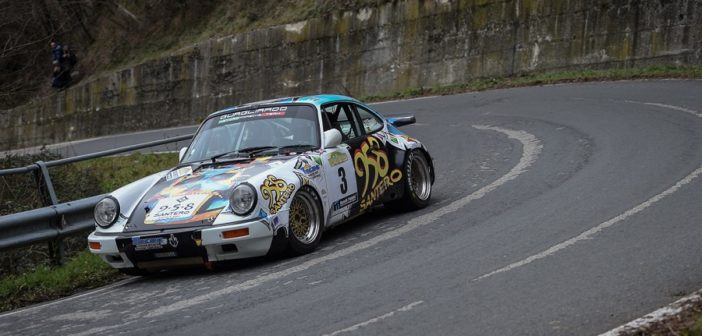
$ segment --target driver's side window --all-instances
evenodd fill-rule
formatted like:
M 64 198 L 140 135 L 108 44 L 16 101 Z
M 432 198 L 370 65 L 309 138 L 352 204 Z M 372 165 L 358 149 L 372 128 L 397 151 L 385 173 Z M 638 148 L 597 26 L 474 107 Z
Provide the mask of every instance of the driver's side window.
M 361 135 L 361 132 L 355 122 L 353 115 L 353 111 L 348 104 L 339 103 L 324 106 L 323 111 L 329 121 L 330 127 L 339 130 L 342 135 L 342 140 L 344 141 L 355 138 Z

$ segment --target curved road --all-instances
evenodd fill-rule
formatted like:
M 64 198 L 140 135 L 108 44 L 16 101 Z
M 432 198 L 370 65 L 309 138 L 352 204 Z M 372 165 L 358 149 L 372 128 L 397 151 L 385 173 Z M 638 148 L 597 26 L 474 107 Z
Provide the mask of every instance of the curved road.
M 513 89 L 410 100 L 374 105 L 383 114 L 414 112 L 419 123 L 404 129 L 427 144 L 435 158 L 437 174 L 432 206 L 414 213 L 397 214 L 379 210 L 325 234 L 320 250 L 310 255 L 288 259 L 256 260 L 231 264 L 216 272 L 179 272 L 144 278 L 134 278 L 115 286 L 52 303 L 0 315 L 0 335 L 104 335 L 109 334 L 176 335 L 594 335 L 621 325 L 702 287 L 702 141 L 702 81 L 648 81 L 579 84 Z

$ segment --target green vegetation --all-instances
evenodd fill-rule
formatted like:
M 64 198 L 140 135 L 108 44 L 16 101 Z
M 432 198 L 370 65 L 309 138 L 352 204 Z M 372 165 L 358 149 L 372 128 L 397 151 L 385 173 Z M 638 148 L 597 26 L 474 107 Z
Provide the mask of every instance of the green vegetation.
M 511 77 L 489 78 L 480 78 L 464 84 L 440 85 L 429 88 L 414 88 L 408 89 L 388 95 L 368 96 L 362 98 L 361 100 L 369 102 L 391 99 L 403 99 L 431 95 L 445 95 L 484 90 L 527 86 L 577 82 L 613 80 L 657 78 L 702 78 L 702 66 L 685 67 L 665 66 L 649 66 L 651 67 L 598 70 L 581 70 L 532 73 Z
M 56 267 L 41 266 L 33 271 L 18 275 L 11 275 L 0 279 L 0 312 L 30 304 L 73 294 L 77 291 L 98 287 L 120 278 L 119 273 L 111 268 L 99 258 L 86 251 L 80 253 L 63 265 Z
M 69 295 L 81 290 L 102 286 L 121 278 L 120 274 L 107 265 L 99 258 L 86 251 L 86 233 L 69 237 L 64 240 L 66 262 L 60 266 L 49 265 L 47 244 L 38 244 L 3 252 L 0 256 L 0 311 L 17 308 L 25 305 Z M 101 158 L 53 168 L 50 171 L 60 201 L 68 201 L 109 192 L 121 186 L 153 173 L 173 167 L 177 162 L 177 154 L 172 153 L 160 154 L 137 154 Z M 0 178 L 0 215 L 23 211 L 42 206 L 36 191 L 36 185 L 31 175 L 24 174 Z M 39 160 L 45 161 L 59 159 L 57 155 L 44 152 L 38 154 L 6 157 L 1 159 L 4 167 L 23 166 Z
M 695 321 L 693 325 L 683 330 L 679 335 L 684 336 L 702 336 L 702 315 L 697 315 L 695 319 L 693 320 Z
M 177 153 L 151 154 L 144 154 L 136 153 L 125 156 L 106 157 L 53 168 L 49 170 L 59 201 L 64 202 L 110 192 L 121 186 L 153 173 L 173 167 L 177 162 Z M 0 215 L 24 211 L 40 207 L 41 203 L 34 178 L 30 173 L 0 177 Z M 0 158 L 0 166 L 5 168 L 26 166 L 38 161 L 47 161 L 59 159 L 58 155 L 47 152 L 41 152 L 36 154 L 24 155 L 11 155 Z
M 95 175 L 98 182 L 98 193 L 107 193 L 145 176 L 174 167 L 178 161 L 178 157 L 177 153 L 152 154 L 144 154 L 136 153 L 127 156 L 107 157 L 77 163 L 76 166 L 79 170 L 90 171 Z
M 96 39 L 89 51 L 99 57 L 101 53 L 113 51 L 108 63 L 97 69 L 110 71 L 123 66 L 142 63 L 148 60 L 160 58 L 207 39 L 224 37 L 258 29 L 334 15 L 340 15 L 344 12 L 369 7 L 376 7 L 392 1 L 388 0 L 330 0 L 321 2 L 316 0 L 287 0 L 252 2 L 231 0 L 220 0 L 205 2 L 184 1 L 180 2 L 164 2 L 150 1 L 136 2 L 119 0 L 119 4 L 124 9 L 111 14 L 119 17 L 129 23 L 137 23 L 145 28 L 138 36 L 121 36 L 124 32 L 118 30 L 118 38 L 131 42 L 127 48 L 116 47 L 112 39 Z M 98 35 L 110 35 L 112 31 L 98 29 Z M 172 18 L 167 22 L 155 19 L 163 16 Z M 108 27 L 114 24 L 104 19 L 101 24 Z M 137 39 L 140 43 L 133 43 Z

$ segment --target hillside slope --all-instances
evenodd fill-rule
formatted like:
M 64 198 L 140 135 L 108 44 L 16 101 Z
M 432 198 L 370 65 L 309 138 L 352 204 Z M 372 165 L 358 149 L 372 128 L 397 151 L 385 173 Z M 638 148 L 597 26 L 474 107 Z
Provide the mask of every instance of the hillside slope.
M 302 20 L 389 2 L 385 0 L 328 0 L 263 0 L 257 1 L 235 0 L 215 0 L 207 1 L 185 0 L 73 0 L 67 1 L 51 0 L 18 1 L 0 0 L 0 39 L 4 46 L 0 50 L 0 109 L 7 109 L 24 103 L 33 97 L 44 96 L 50 92 L 51 58 L 49 43 L 53 39 L 75 51 L 79 59 L 74 84 L 84 78 L 98 73 L 159 56 L 163 53 L 204 39 L 228 35 L 248 30 Z

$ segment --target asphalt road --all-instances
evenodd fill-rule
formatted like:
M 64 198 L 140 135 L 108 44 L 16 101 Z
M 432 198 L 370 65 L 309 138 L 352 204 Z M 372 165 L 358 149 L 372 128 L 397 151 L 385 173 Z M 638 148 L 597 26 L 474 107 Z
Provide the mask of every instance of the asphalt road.
M 415 213 L 395 214 L 380 210 L 326 233 L 319 251 L 299 258 L 243 261 L 214 272 L 180 272 L 130 280 L 124 284 L 49 304 L 0 315 L 0 335 L 107 335 L 112 334 L 163 335 L 595 335 L 627 322 L 702 287 L 702 95 L 702 81 L 647 81 L 579 84 L 501 90 L 387 103 L 374 106 L 385 114 L 412 112 L 419 122 L 403 129 L 427 144 L 436 161 L 437 177 L 431 206 Z

